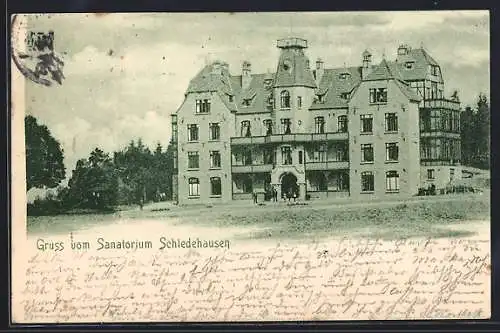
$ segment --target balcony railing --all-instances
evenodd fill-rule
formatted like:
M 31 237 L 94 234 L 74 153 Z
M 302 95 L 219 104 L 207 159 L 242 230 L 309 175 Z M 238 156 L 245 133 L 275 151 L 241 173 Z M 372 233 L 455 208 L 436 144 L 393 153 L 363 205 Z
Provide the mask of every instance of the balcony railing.
M 332 141 L 348 140 L 348 132 L 332 132 L 330 133 L 306 133 L 284 134 L 274 134 L 265 136 L 235 137 L 231 138 L 231 145 L 240 145 L 272 143 L 304 142 Z
M 305 165 L 306 170 L 314 170 L 312 171 L 321 170 L 344 169 L 349 169 L 349 162 L 347 161 L 319 161 L 321 162 L 313 161 L 308 161 L 310 162 L 306 162 L 306 167 Z
M 262 164 L 258 165 L 232 165 L 232 172 L 235 173 L 254 173 L 265 172 L 269 172 L 273 169 L 273 165 L 271 164 Z
M 277 47 L 279 48 L 294 47 L 307 48 L 307 40 L 300 38 L 283 38 L 285 39 L 281 39 L 277 40 Z
M 423 107 L 426 108 L 442 108 L 452 110 L 460 110 L 460 102 L 455 101 L 446 99 L 429 99 L 423 101 Z

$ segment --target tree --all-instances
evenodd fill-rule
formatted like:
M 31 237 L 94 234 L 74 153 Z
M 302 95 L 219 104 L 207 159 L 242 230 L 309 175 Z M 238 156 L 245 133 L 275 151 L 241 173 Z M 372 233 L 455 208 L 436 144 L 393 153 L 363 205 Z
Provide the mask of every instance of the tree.
M 469 166 L 472 161 L 475 154 L 476 146 L 475 121 L 475 116 L 473 111 L 471 107 L 467 106 L 463 112 L 461 112 L 460 117 L 461 144 L 462 163 Z
M 63 150 L 58 142 L 51 134 L 48 128 L 44 125 L 40 125 L 35 117 L 31 116 L 25 116 L 25 133 L 26 155 L 26 181 L 28 190 L 34 187 L 39 188 L 47 187 L 52 188 L 57 186 L 65 177 L 65 170 L 63 162 Z
M 490 109 L 487 97 L 483 94 L 480 94 L 478 99 L 477 108 L 476 121 L 475 123 L 476 125 L 477 145 L 475 162 L 477 167 L 487 169 L 489 169 L 490 165 Z
M 118 196 L 118 180 L 113 162 L 109 156 L 97 147 L 90 155 L 88 159 L 82 159 L 77 162 L 76 167 L 68 184 L 68 189 L 66 195 L 66 204 L 72 208 L 81 208 L 104 209 L 110 208 L 116 205 Z
M 461 134 L 462 164 L 480 168 L 487 169 L 490 167 L 490 109 L 487 97 L 483 94 L 480 94 L 478 98 L 477 107 L 474 111 L 469 105 L 461 114 L 460 118 Z

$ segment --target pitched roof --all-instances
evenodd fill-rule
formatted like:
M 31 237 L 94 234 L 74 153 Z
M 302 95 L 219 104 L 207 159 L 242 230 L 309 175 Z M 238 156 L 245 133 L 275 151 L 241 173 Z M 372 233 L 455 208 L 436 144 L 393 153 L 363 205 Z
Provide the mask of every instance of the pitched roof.
M 389 80 L 387 79 L 404 80 L 400 72 L 398 67 L 394 63 L 390 63 L 383 59 L 379 65 L 374 67 L 372 71 L 368 75 L 364 81 Z
M 264 113 L 271 112 L 270 105 L 267 103 L 272 93 L 272 83 L 267 88 L 265 84 L 266 79 L 269 80 L 269 74 L 253 74 L 249 85 L 246 89 L 242 89 L 241 84 L 241 76 L 232 76 L 233 87 L 237 94 L 235 101 L 237 108 L 237 114 L 258 113 Z M 244 99 L 250 100 L 250 104 L 247 106 L 244 105 Z
M 319 109 L 342 108 L 346 108 L 349 100 L 341 97 L 342 93 L 351 93 L 354 88 L 361 82 L 361 71 L 360 67 L 350 67 L 345 68 L 325 69 L 319 85 L 317 93 L 326 93 L 323 102 L 315 101 L 310 108 L 312 110 Z M 341 78 L 341 74 L 345 72 L 348 74 L 345 78 Z
M 313 110 L 324 109 L 347 108 L 349 100 L 344 94 L 351 94 L 358 87 L 362 80 L 361 67 L 345 67 L 329 69 L 325 69 L 318 86 L 307 63 L 307 58 L 299 54 L 292 52 L 284 56 L 289 59 L 294 59 L 292 64 L 295 68 L 291 73 L 297 73 L 292 76 L 288 71 L 283 71 L 278 67 L 277 73 L 251 74 L 251 79 L 248 87 L 242 89 L 242 75 L 230 75 L 226 66 L 216 67 L 221 65 L 221 62 L 205 66 L 190 82 L 186 93 L 197 92 L 217 92 L 227 108 L 240 114 L 267 113 L 272 111 L 269 101 L 274 86 L 294 86 L 301 85 L 315 88 L 316 95 L 323 95 L 323 101 L 315 100 L 309 109 Z M 372 70 L 366 79 L 368 81 L 393 79 L 404 94 L 412 101 L 420 101 L 421 97 L 410 88 L 406 81 L 424 79 L 427 74 L 429 64 L 438 64 L 424 49 L 409 50 L 408 54 L 401 56 L 395 61 L 382 60 L 380 64 L 372 66 Z M 412 69 L 406 69 L 405 64 L 408 61 L 414 62 Z M 244 100 L 250 101 L 249 105 L 245 105 Z M 341 77 L 343 73 L 348 75 Z
M 415 92 L 405 83 L 399 80 L 395 80 L 396 85 L 400 88 L 403 93 L 409 100 L 419 102 L 422 100 L 422 97 Z
M 417 49 L 410 49 L 408 53 L 409 54 L 398 56 L 397 60 L 393 62 L 397 65 L 400 69 L 401 74 L 404 80 L 423 80 L 427 77 L 428 71 L 428 66 L 431 65 L 438 66 L 438 64 L 422 47 Z M 407 69 L 405 66 L 406 62 L 413 62 L 413 65 L 411 69 Z
M 283 49 L 281 52 L 280 59 L 276 73 L 274 83 L 275 86 L 285 87 L 292 86 L 303 86 L 316 88 L 316 83 L 309 66 L 307 57 L 300 51 L 289 49 Z M 290 62 L 293 70 L 289 71 L 283 70 L 281 64 L 286 59 Z

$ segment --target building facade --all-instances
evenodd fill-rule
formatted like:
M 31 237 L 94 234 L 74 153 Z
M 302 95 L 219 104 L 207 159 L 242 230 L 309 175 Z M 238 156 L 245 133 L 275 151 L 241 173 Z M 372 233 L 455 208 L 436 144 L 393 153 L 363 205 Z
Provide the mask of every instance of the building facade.
M 312 66 L 306 54 L 307 41 L 299 38 L 288 38 L 276 41 L 280 54 L 275 73 L 253 74 L 250 62 L 243 62 L 240 75 L 232 75 L 226 63 L 217 61 L 204 67 L 190 82 L 183 103 L 172 117 L 172 144 L 176 146 L 174 184 L 174 198 L 180 204 L 222 202 L 233 200 L 251 200 L 255 193 L 259 200 L 270 200 L 273 196 L 305 199 L 350 197 L 357 198 L 374 198 L 416 195 L 419 188 L 434 185 L 437 189 L 443 188 L 455 177 L 461 177 L 460 166 L 459 101 L 444 98 L 444 83 L 439 65 L 423 48 L 413 49 L 403 44 L 398 48 L 396 61 L 383 60 L 378 64 L 372 64 L 372 56 L 368 50 L 360 56 L 360 66 L 327 69 L 320 58 Z

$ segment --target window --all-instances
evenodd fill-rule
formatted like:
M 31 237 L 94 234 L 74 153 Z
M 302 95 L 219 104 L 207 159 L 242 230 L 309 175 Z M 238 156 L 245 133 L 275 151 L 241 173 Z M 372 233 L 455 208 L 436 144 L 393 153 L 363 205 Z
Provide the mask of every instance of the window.
M 345 79 L 349 78 L 350 74 L 350 73 L 343 72 L 345 73 L 341 73 L 339 76 L 339 77 L 341 80 L 345 80 Z
M 234 96 L 232 95 L 230 95 L 228 96 L 229 102 L 233 102 L 234 100 Z
M 373 88 L 369 90 L 370 102 L 371 103 L 387 103 L 387 88 Z
M 282 154 L 282 164 L 285 165 L 291 165 L 292 163 L 291 147 L 283 147 L 281 148 Z
M 349 99 L 350 95 L 348 92 L 344 92 L 342 93 L 341 93 L 340 97 L 342 98 L 340 99 L 345 99 L 345 100 Z
M 439 75 L 439 66 L 433 65 L 431 67 L 431 74 L 435 76 Z
M 220 168 L 221 166 L 221 159 L 220 152 L 218 151 L 211 151 L 210 154 L 210 168 Z
M 398 192 L 399 190 L 399 175 L 397 171 L 390 171 L 386 172 L 386 191 L 389 192 Z
M 298 153 L 299 164 L 303 164 L 303 153 L 304 152 L 300 151 Z
M 411 69 L 413 68 L 413 64 L 415 63 L 412 62 L 406 62 L 405 64 L 405 68 L 407 69 Z
M 212 177 L 210 178 L 211 190 L 211 195 L 215 195 L 219 196 L 222 194 L 221 187 L 221 181 L 220 177 Z
M 246 120 L 241 122 L 241 137 L 250 137 L 251 135 L 250 121 Z
M 398 161 L 399 150 L 398 145 L 397 143 L 386 143 L 386 161 Z
M 178 131 L 177 122 L 172 122 L 171 126 L 172 130 L 172 142 L 177 142 L 178 135 Z
M 175 169 L 177 168 L 178 158 L 177 151 L 175 148 L 172 153 L 173 165 Z
M 191 124 L 189 125 L 188 126 L 188 141 L 198 141 L 199 137 L 199 129 L 197 124 Z
M 361 124 L 361 133 L 372 133 L 373 129 L 373 116 L 371 115 L 362 115 L 360 116 Z
M 338 117 L 338 132 L 342 132 L 343 133 L 347 132 L 348 128 L 347 123 L 347 116 L 343 115 Z
M 450 180 L 451 182 L 454 178 L 455 173 L 455 169 L 451 168 L 450 169 Z
M 188 152 L 188 169 L 198 169 L 199 167 L 199 156 L 198 152 Z
M 197 178 L 189 178 L 188 182 L 189 184 L 189 196 L 199 196 L 199 179 Z
M 263 153 L 263 160 L 264 164 L 273 164 L 274 162 L 273 158 L 274 156 L 274 152 L 272 148 L 264 148 Z
M 302 108 L 302 98 L 303 97 L 299 96 L 297 98 L 297 106 L 299 109 Z
M 249 177 L 247 177 L 243 179 L 242 183 L 242 187 L 243 193 L 252 193 L 253 191 L 253 183 L 251 178 Z
M 431 82 L 431 98 L 433 99 L 437 99 L 438 97 L 438 93 L 437 82 Z
M 319 117 L 315 117 L 315 133 L 319 133 L 321 134 L 325 132 L 325 122 L 324 117 L 320 116 Z
M 289 118 L 284 118 L 282 119 L 281 120 L 282 130 L 282 134 L 291 134 L 291 122 Z
M 280 95 L 281 99 L 281 108 L 284 109 L 289 109 L 290 107 L 290 94 L 287 90 L 283 90 Z
M 364 192 L 370 192 L 374 191 L 374 177 L 373 172 L 362 172 L 361 175 L 361 191 Z
M 242 103 L 243 106 L 245 107 L 249 107 L 251 105 L 251 101 L 253 100 L 250 99 L 244 99 Z
M 361 147 L 361 162 L 372 162 L 374 161 L 373 146 L 372 144 L 362 144 Z
M 385 116 L 385 131 L 388 132 L 397 132 L 398 130 L 398 118 L 396 113 L 386 113 Z
M 210 109 L 211 103 L 209 99 L 205 99 L 201 100 L 202 99 L 197 99 L 196 102 L 196 113 L 209 113 L 210 111 Z
M 272 135 L 272 120 L 270 119 L 266 119 L 268 120 L 264 120 L 264 126 L 266 133 L 266 135 Z
M 433 169 L 428 169 L 427 172 L 427 179 L 430 180 L 434 180 L 435 178 L 435 170 Z
M 442 127 L 442 121 L 441 123 L 442 118 L 440 112 L 440 110 L 430 110 L 430 131 L 440 131 Z
M 242 151 L 243 161 L 243 165 L 252 165 L 253 161 L 252 160 L 252 150 L 247 148 Z
M 337 146 L 336 155 L 336 161 L 348 161 L 348 150 L 346 147 L 342 146 L 338 147 Z
M 210 140 L 219 140 L 220 138 L 220 127 L 218 123 L 210 123 L 209 126 L 209 134 Z
M 323 162 L 327 160 L 327 150 L 328 148 L 326 144 L 320 144 L 317 148 L 313 153 L 313 159 L 316 161 Z

